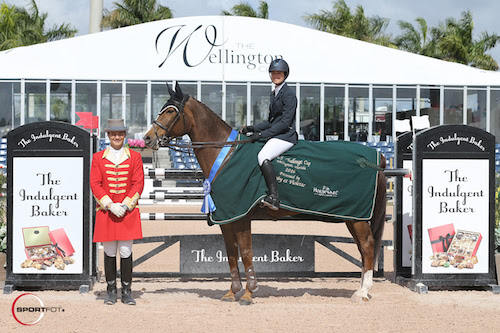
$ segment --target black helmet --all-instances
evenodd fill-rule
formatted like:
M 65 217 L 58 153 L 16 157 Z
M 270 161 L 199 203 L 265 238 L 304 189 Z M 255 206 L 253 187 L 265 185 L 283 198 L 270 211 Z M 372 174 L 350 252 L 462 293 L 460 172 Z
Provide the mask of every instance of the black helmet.
M 280 71 L 285 73 L 285 79 L 288 77 L 289 73 L 289 67 L 286 61 L 282 59 L 274 59 L 270 64 L 269 68 L 269 72 L 276 71 Z

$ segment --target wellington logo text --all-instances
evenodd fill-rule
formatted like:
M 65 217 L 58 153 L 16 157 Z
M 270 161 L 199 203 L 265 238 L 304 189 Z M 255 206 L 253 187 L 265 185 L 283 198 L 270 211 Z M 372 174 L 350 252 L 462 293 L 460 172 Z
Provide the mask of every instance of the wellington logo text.
M 284 57 L 280 55 L 265 54 L 255 51 L 255 45 L 251 43 L 236 42 L 229 45 L 228 40 L 223 40 L 215 25 L 199 25 L 193 28 L 186 25 L 176 25 L 164 29 L 158 34 L 155 40 L 155 50 L 163 58 L 158 67 L 162 67 L 175 55 L 182 56 L 182 60 L 185 66 L 192 68 L 200 65 L 205 62 L 212 64 L 221 64 L 244 65 L 247 69 L 252 70 L 269 64 L 275 59 Z

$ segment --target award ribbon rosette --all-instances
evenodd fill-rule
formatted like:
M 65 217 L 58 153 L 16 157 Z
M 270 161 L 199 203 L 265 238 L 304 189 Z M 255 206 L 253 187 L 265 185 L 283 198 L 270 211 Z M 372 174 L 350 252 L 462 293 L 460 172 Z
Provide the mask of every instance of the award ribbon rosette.
M 428 229 L 429 236 L 432 248 L 433 254 L 447 252 L 448 249 L 452 241 L 455 234 L 455 231 L 453 223 L 440 226 L 431 228 Z

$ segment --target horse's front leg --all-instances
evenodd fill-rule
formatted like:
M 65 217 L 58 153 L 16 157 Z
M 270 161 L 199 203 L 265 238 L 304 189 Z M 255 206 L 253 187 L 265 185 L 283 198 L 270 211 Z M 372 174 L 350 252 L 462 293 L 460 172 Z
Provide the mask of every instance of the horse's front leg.
M 246 282 L 247 280 L 246 289 L 244 295 L 240 298 L 239 305 L 248 305 L 252 303 L 252 293 L 257 291 L 258 289 L 257 279 L 255 273 L 253 265 L 253 250 L 252 246 L 251 223 L 251 218 L 246 217 L 235 223 L 235 231 L 241 256 L 245 268 Z
M 221 301 L 236 301 L 235 294 L 242 289 L 242 284 L 241 284 L 238 266 L 238 245 L 232 222 L 228 224 L 220 225 L 225 243 L 227 256 L 230 269 L 231 281 L 231 286 L 229 291 L 222 297 Z
M 351 300 L 358 303 L 365 303 L 369 301 L 370 297 L 369 292 L 373 285 L 373 280 L 374 260 L 375 256 L 374 249 L 375 242 L 368 222 L 346 222 L 348 228 L 356 242 L 362 257 L 362 264 L 361 285 L 359 289 L 352 295 Z

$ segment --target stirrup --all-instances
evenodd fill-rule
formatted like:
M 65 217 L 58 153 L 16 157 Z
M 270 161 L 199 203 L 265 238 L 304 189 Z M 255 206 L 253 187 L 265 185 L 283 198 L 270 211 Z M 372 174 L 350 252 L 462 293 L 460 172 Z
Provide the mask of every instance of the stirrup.
M 272 195 L 267 195 L 263 200 L 262 198 L 261 205 L 264 206 L 265 206 L 272 210 L 274 210 L 276 211 L 280 209 L 280 203 L 279 199 L 274 198 Z

